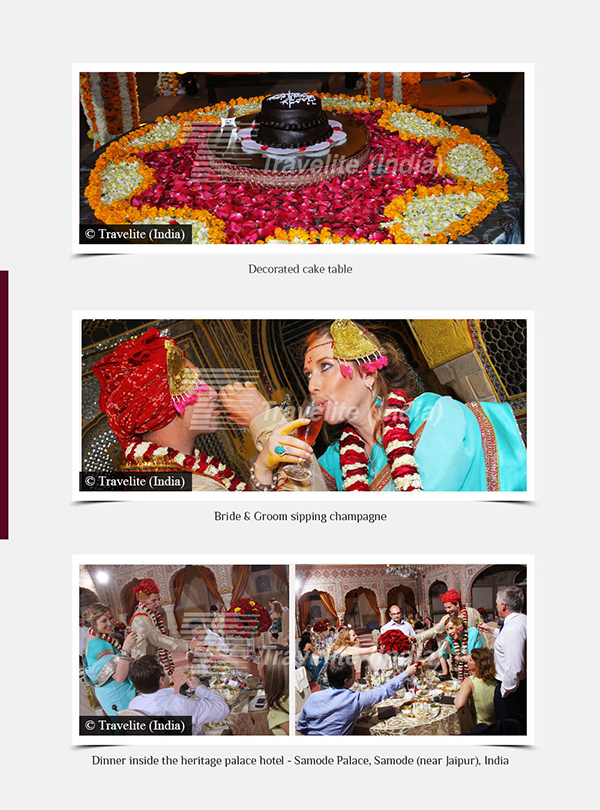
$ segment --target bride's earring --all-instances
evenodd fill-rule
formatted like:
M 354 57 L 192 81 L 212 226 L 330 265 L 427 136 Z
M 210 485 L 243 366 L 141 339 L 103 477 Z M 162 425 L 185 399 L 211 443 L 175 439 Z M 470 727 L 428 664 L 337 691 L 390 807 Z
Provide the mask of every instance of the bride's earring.
M 374 406 L 378 408 L 382 406 L 382 401 L 380 397 L 375 395 L 374 400 Z M 370 388 L 369 388 L 371 395 L 372 399 L 374 395 L 373 387 L 372 387 Z

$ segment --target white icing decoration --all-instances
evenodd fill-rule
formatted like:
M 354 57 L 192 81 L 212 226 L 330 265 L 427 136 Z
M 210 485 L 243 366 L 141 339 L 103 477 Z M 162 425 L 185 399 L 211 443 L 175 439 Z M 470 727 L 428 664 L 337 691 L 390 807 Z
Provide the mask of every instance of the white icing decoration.
M 270 96 L 269 98 L 276 101 L 281 101 L 282 104 L 287 103 L 287 106 L 291 108 L 292 104 L 298 104 L 304 102 L 311 104 L 316 104 L 316 97 L 305 93 L 293 93 L 289 90 L 288 93 L 282 93 Z

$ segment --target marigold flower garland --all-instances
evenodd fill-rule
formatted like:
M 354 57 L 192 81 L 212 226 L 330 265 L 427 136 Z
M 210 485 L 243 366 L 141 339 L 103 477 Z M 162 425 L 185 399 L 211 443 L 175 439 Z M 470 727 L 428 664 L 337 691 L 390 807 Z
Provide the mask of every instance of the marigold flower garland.
M 88 135 L 94 142 L 94 150 L 101 146 L 113 137 L 139 127 L 140 122 L 137 86 L 134 73 L 120 72 L 110 73 L 90 72 L 80 74 L 80 96 L 87 122 L 90 127 Z
M 485 140 L 461 127 L 449 126 L 439 115 L 421 112 L 395 102 L 319 93 L 324 109 L 360 117 L 371 131 L 372 165 L 396 167 L 373 174 L 370 166 L 350 177 L 297 190 L 260 189 L 224 182 L 200 183 L 192 175 L 196 151 L 190 137 L 196 123 L 219 123 L 224 117 L 258 111 L 263 97 L 240 98 L 155 121 L 108 145 L 91 172 L 86 195 L 97 218 L 109 224 L 154 221 L 193 224 L 193 242 L 197 244 L 234 242 L 272 244 L 445 243 L 471 231 L 501 202 L 507 200 L 507 177 L 501 161 Z M 134 163 L 141 182 L 135 182 Z M 451 192 L 455 197 L 440 199 Z M 416 196 L 418 205 L 411 205 Z
M 381 98 L 411 105 L 418 104 L 420 97 L 421 72 L 372 72 L 363 74 L 365 85 L 365 94 L 372 99 L 377 99 Z
M 157 95 L 172 96 L 177 95 L 180 84 L 178 74 L 174 72 L 158 72 L 158 79 L 154 89 L 154 94 Z
M 409 430 L 409 421 L 406 411 L 407 405 L 406 392 L 399 389 L 388 393 L 388 399 L 383 418 L 381 439 L 391 471 L 392 479 L 397 491 L 413 491 L 422 490 L 422 484 L 414 454 L 414 439 Z M 348 425 L 343 430 L 340 440 L 340 459 L 344 491 L 369 491 L 368 470 L 368 460 L 364 440 L 352 426 Z

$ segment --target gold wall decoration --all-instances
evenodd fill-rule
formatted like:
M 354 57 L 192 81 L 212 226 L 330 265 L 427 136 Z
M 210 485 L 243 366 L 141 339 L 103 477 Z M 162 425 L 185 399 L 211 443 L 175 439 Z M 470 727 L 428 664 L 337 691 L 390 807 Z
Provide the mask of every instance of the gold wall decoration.
M 435 368 L 473 351 L 473 344 L 467 320 L 463 319 L 416 319 L 408 321 L 428 364 L 431 369 Z

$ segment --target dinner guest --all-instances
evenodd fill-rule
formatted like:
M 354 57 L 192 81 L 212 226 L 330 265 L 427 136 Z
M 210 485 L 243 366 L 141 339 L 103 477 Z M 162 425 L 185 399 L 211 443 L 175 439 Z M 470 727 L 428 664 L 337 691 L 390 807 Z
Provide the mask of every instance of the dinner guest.
M 351 656 L 356 655 L 358 656 L 369 655 L 377 652 L 377 645 L 364 647 L 359 643 L 357 635 L 353 628 L 343 627 L 339 632 L 337 637 L 330 651 L 330 657 L 335 656 Z
M 106 714 L 113 715 L 118 711 L 126 709 L 130 701 L 135 695 L 135 689 L 129 677 L 129 672 L 132 661 L 131 651 L 137 639 L 136 632 L 129 633 L 123 642 L 114 633 L 114 621 L 109 607 L 98 602 L 90 605 L 84 615 L 84 622 L 88 630 L 82 653 L 82 660 L 86 678 L 94 687 L 96 697 Z
M 216 690 L 210 689 L 200 683 L 199 679 L 193 676 L 186 682 L 196 696 L 192 698 L 175 692 L 170 685 L 170 676 L 156 657 L 151 655 L 145 655 L 132 663 L 130 678 L 139 694 L 129 704 L 129 709 L 139 711 L 146 715 L 162 717 L 173 717 L 192 716 L 192 735 L 203 734 L 202 724 L 224 720 L 229 715 L 229 707 Z
M 390 630 L 399 630 L 408 636 L 415 636 L 415 630 L 413 625 L 404 618 L 403 611 L 398 605 L 392 605 L 389 609 L 389 613 L 390 621 L 381 627 L 381 634 Z
M 464 679 L 454 701 L 457 710 L 469 705 L 475 726 L 482 724 L 488 726 L 495 721 L 494 698 L 496 686 L 496 672 L 493 652 L 488 649 L 473 649 L 467 660 L 469 676 Z
M 524 604 L 524 594 L 521 588 L 514 586 L 507 586 L 498 591 L 496 600 L 497 614 L 503 623 L 501 628 L 494 628 L 488 624 L 482 625 L 482 629 L 495 636 L 494 655 L 496 671 L 499 682 L 496 688 L 494 704 L 497 720 L 513 719 L 519 723 L 522 733 L 527 734 L 527 616 L 522 612 Z
M 414 675 L 417 669 L 416 664 L 412 664 L 403 672 L 382 685 L 366 691 L 351 691 L 357 674 L 353 666 L 346 656 L 335 656 L 330 659 L 327 665 L 327 677 L 330 689 L 312 693 L 302 708 L 297 723 L 297 730 L 304 735 L 319 736 L 348 735 L 352 733 L 355 723 L 362 712 L 391 696 L 402 687 L 408 677 Z

